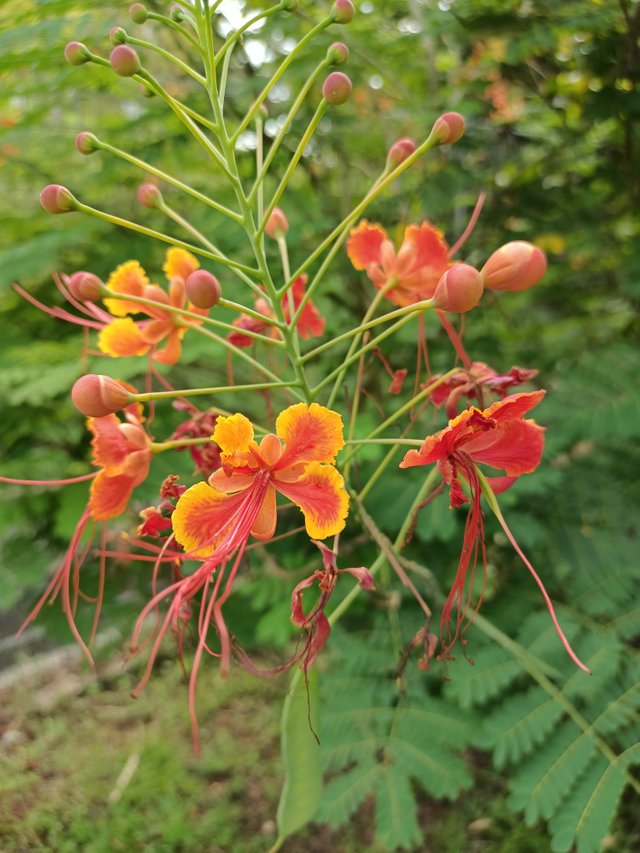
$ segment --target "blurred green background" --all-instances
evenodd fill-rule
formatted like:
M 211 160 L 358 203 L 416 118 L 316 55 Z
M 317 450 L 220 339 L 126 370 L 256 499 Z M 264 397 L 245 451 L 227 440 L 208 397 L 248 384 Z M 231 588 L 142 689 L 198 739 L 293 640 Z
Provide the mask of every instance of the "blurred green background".
M 423 140 L 438 114 L 453 109 L 466 116 L 467 130 L 459 144 L 431 152 L 374 203 L 366 216 L 399 237 L 405 225 L 429 217 L 454 243 L 481 192 L 488 193 L 483 213 L 460 258 L 478 266 L 504 241 L 530 239 L 547 251 L 550 269 L 541 284 L 524 294 L 489 294 L 467 320 L 465 340 L 472 357 L 505 372 L 514 364 L 540 370 L 536 383 L 550 391 L 535 417 L 548 428 L 544 464 L 502 499 L 511 527 L 559 602 L 568 633 L 599 659 L 600 667 L 589 687 L 576 686 L 542 614 L 538 592 L 502 537 L 488 521 L 489 574 L 483 614 L 502 636 L 502 644 L 477 627 L 467 636 L 475 667 L 456 661 L 444 686 L 441 672 L 407 673 L 407 702 L 434 709 L 432 720 L 414 718 L 411 739 L 426 738 L 421 761 L 396 758 L 399 813 L 394 815 L 383 793 L 389 774 L 368 787 L 363 778 L 383 752 L 391 723 L 385 714 L 367 722 L 365 680 L 371 680 L 371 708 L 398 704 L 394 655 L 419 624 L 409 601 L 395 617 L 381 595 L 377 608 L 359 606 L 330 641 L 321 669 L 327 725 L 321 738 L 331 782 L 322 817 L 349 830 L 320 829 L 285 844 L 284 850 L 412 849 L 457 851 L 600 850 L 632 851 L 640 841 L 634 790 L 625 787 L 627 763 L 612 760 L 638 740 L 639 563 L 637 554 L 640 414 L 637 342 L 640 287 L 640 177 L 638 153 L 640 4 L 631 1 L 365 0 L 350 27 L 331 26 L 289 70 L 268 101 L 267 142 L 297 91 L 334 39 L 349 43 L 353 99 L 325 117 L 283 200 L 294 265 L 352 207 L 384 165 L 387 149 L 400 136 Z M 16 281 L 46 304 L 61 304 L 50 275 L 87 268 L 104 278 L 121 262 L 137 257 L 152 277 L 159 277 L 165 247 L 96 220 L 44 214 L 37 201 L 42 185 L 59 181 L 86 203 L 180 236 L 158 213 L 140 208 L 134 194 L 145 175 L 103 152 L 83 157 L 74 148 L 74 135 L 85 129 L 224 201 L 229 191 L 159 98 L 143 98 L 137 85 L 95 65 L 68 66 L 61 53 L 67 40 L 78 40 L 107 57 L 109 28 L 118 24 L 192 62 L 194 57 L 175 32 L 150 21 L 139 27 L 128 19 L 126 3 L 87 4 L 70 0 L 17 0 L 0 8 L 0 219 L 2 476 L 45 479 L 86 473 L 89 446 L 84 424 L 67 398 L 72 381 L 88 370 L 136 380 L 141 365 L 80 356 L 82 331 L 38 312 L 10 289 Z M 205 758 L 191 759 L 185 697 L 172 653 L 135 706 L 128 699 L 139 663 L 121 672 L 130 625 L 149 594 L 146 574 L 124 559 L 113 565 L 104 617 L 103 667 L 96 686 L 69 656 L 24 678 L 4 681 L 0 848 L 8 850 L 264 850 L 275 837 L 274 817 L 282 770 L 278 757 L 278 714 L 287 679 L 263 682 L 235 671 L 227 685 L 208 672 L 201 687 Z M 0 649 L 9 665 L 10 634 L 36 600 L 86 501 L 85 484 L 60 490 L 1 487 L 0 609 L 7 627 Z M 269 664 L 281 659 L 296 638 L 288 620 L 290 588 L 314 567 L 315 554 L 297 539 L 252 562 L 252 573 L 229 604 L 229 620 L 249 650 Z M 329 3 L 302 3 L 297 15 L 280 15 L 248 33 L 232 59 L 226 114 L 236 123 L 295 40 L 324 14 Z M 415 564 L 434 570 L 446 590 L 458 557 L 463 522 L 441 499 L 424 512 L 408 554 Z M 328 320 L 327 336 L 339 333 L 367 308 L 371 284 L 340 254 L 317 301 Z M 611 799 L 586 819 L 584 801 L 603 774 L 601 748 L 579 753 L 574 712 L 553 701 L 533 673 L 541 659 L 576 710 L 608 745 Z M 167 374 L 176 387 L 215 384 L 224 373 L 225 353 L 187 338 L 184 359 Z M 165 198 L 231 256 L 247 254 L 240 231 L 164 186 Z M 367 507 L 382 530 L 392 537 L 407 512 L 406 477 L 397 473 L 373 491 Z M 147 64 L 172 93 L 203 112 L 207 105 L 195 84 L 150 54 Z M 273 187 L 320 97 L 314 90 L 275 161 Z M 134 511 L 151 503 L 176 461 L 162 459 L 134 500 Z M 219 31 L 223 34 L 262 4 L 225 0 Z M 39 618 L 50 644 L 68 642 L 67 625 L 55 606 Z M 413 365 L 413 328 L 386 352 L 394 369 Z M 533 763 L 543 766 L 545 749 L 556 793 L 536 801 Z M 450 367 L 449 350 L 434 328 L 430 337 L 433 369 Z M 241 136 L 240 167 L 247 179 L 253 174 L 255 137 Z M 369 732 L 369 759 L 353 745 L 364 737 L 345 723 L 347 711 Z M 343 559 L 370 564 L 376 552 L 355 541 Z M 179 422 L 176 412 L 164 411 L 153 427 L 162 438 Z M 246 299 L 230 276 L 217 270 L 227 297 Z M 507 644 L 512 637 L 538 657 L 536 667 Z M 374 451 L 361 464 L 362 483 L 381 459 Z M 130 761 L 131 783 L 117 796 L 117 779 Z M 571 760 L 558 770 L 552 747 L 564 755 L 571 743 Z M 70 685 L 46 698 L 48 680 Z M 363 413 L 365 425 L 377 422 L 371 405 Z M 191 463 L 183 458 L 178 472 L 189 478 Z M 369 387 L 382 395 L 386 378 Z

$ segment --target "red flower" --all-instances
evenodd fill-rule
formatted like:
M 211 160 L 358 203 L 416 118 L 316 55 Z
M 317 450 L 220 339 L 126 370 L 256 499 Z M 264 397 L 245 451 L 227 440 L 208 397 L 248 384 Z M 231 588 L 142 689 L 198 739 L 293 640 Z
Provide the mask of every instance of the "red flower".
M 518 367 L 513 367 L 505 374 L 499 374 L 485 363 L 481 362 L 473 362 L 467 370 L 462 370 L 434 390 L 429 396 L 436 406 L 440 406 L 446 402 L 445 410 L 448 418 L 455 418 L 457 414 L 457 406 L 461 397 L 474 398 L 482 405 L 484 388 L 503 398 L 511 387 L 525 383 L 537 375 L 538 371 L 533 369 L 522 369 Z M 430 379 L 431 383 L 439 378 L 438 373 Z

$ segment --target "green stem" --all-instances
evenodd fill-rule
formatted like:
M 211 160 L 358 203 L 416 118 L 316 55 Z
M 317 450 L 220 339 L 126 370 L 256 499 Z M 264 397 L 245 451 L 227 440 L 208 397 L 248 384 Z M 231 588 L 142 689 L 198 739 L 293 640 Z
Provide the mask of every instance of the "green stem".
M 156 391 L 131 395 L 131 399 L 138 402 L 146 402 L 152 400 L 173 399 L 177 397 L 185 397 L 211 395 L 228 392 L 240 392 L 281 388 L 288 388 L 295 387 L 297 383 L 291 383 L 275 381 L 266 383 L 255 383 L 243 385 L 224 386 L 166 391 Z M 175 446 L 186 444 L 186 440 L 175 441 Z
M 178 32 L 189 41 L 192 46 L 201 54 L 201 47 L 197 41 L 190 32 L 179 24 L 179 23 L 168 17 L 152 11 L 148 10 L 147 15 L 148 19 L 157 21 L 170 27 Z
M 345 441 L 345 445 L 352 445 L 356 446 L 363 445 L 384 445 L 401 446 L 420 447 L 424 444 L 424 440 L 413 439 L 391 438 L 389 439 L 349 439 Z
M 234 32 L 230 34 L 218 52 L 212 67 L 216 68 L 219 63 L 242 35 L 252 26 L 257 22 L 281 11 L 287 6 L 286 2 L 281 2 L 275 6 L 257 13 Z
M 151 442 L 151 450 L 154 454 L 186 446 L 196 446 L 206 444 L 212 441 L 211 436 L 195 438 L 189 438 L 178 440 L 170 440 L 162 442 Z
M 120 158 L 168 183 L 231 219 L 238 224 L 242 224 L 243 220 L 241 215 L 211 199 L 206 195 L 148 163 L 110 144 L 98 140 L 97 144 L 99 148 Z
M 191 67 L 168 51 L 159 46 L 145 40 L 130 36 L 126 34 L 126 43 L 146 49 L 156 53 L 172 63 L 182 71 L 204 87 L 206 82 L 205 78 Z

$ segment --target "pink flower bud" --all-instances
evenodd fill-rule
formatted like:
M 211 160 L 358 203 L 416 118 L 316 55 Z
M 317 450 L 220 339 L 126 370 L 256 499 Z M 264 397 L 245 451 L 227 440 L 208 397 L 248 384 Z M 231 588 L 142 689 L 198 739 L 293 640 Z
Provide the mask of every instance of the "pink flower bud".
M 48 213 L 59 214 L 69 212 L 75 209 L 77 203 L 75 198 L 68 189 L 60 185 L 53 184 L 45 187 L 40 194 L 40 204 Z
M 148 208 L 155 208 L 160 206 L 163 201 L 162 195 L 158 187 L 150 183 L 146 183 L 139 186 L 137 192 L 137 198 L 140 204 Z
M 109 59 L 112 69 L 119 75 L 125 77 L 130 77 L 137 73 L 141 70 L 141 64 L 137 52 L 130 45 L 120 44 L 111 53 Z
M 87 301 L 94 302 L 98 300 L 105 288 L 102 282 L 97 276 L 92 273 L 84 271 L 78 271 L 71 276 L 68 282 L 68 287 L 72 295 L 80 301 Z
M 394 143 L 389 150 L 387 157 L 387 164 L 395 166 L 399 165 L 415 152 L 417 147 L 415 142 L 408 138 L 403 138 Z
M 76 41 L 72 41 L 67 44 L 64 49 L 64 55 L 67 62 L 74 66 L 78 66 L 87 62 L 90 58 L 90 53 L 87 47 L 83 44 Z
M 349 58 L 349 50 L 346 44 L 339 42 L 335 42 L 329 46 L 327 53 L 327 58 L 333 65 L 345 65 Z
M 335 71 L 329 74 L 325 80 L 322 89 L 322 94 L 325 100 L 330 104 L 336 106 L 343 104 L 348 100 L 352 90 L 352 84 L 349 78 L 342 72 Z
M 483 293 L 483 283 L 480 273 L 472 266 L 462 263 L 457 263 L 452 266 L 443 274 L 438 282 L 433 298 L 438 309 L 451 312 L 460 313 L 468 312 L 478 305 Z
M 542 250 L 530 243 L 523 241 L 513 241 L 502 246 L 492 254 L 482 269 L 481 274 L 485 287 L 492 290 L 505 291 L 521 291 L 529 288 L 536 284 L 544 275 L 547 265 L 546 256 Z
M 94 134 L 85 131 L 78 134 L 75 139 L 75 148 L 81 153 L 87 155 L 95 152 L 100 149 L 99 141 Z
M 202 309 L 208 309 L 214 307 L 219 301 L 221 297 L 221 287 L 216 277 L 206 270 L 200 269 L 191 273 L 187 278 L 185 282 L 185 286 L 186 294 L 190 302 L 196 307 Z
M 458 141 L 462 137 L 465 127 L 465 122 L 463 116 L 455 112 L 449 112 L 440 116 L 435 122 L 431 132 L 437 139 L 440 144 L 452 144 Z
M 117 45 L 125 44 L 127 40 L 127 34 L 123 27 L 116 26 L 111 29 L 109 33 L 109 38 L 112 44 Z
M 288 231 L 289 227 L 287 218 L 283 212 L 279 207 L 275 207 L 270 215 L 265 228 L 265 233 L 272 239 L 277 240 L 280 236 L 284 236 Z
M 104 375 L 88 374 L 78 379 L 73 385 L 71 393 L 72 400 L 77 409 L 83 414 L 89 417 L 104 417 L 122 409 L 132 402 L 130 392 L 120 382 Z
M 335 0 L 333 7 L 334 22 L 341 24 L 347 24 L 351 22 L 355 15 L 355 8 L 351 0 Z
M 145 6 L 141 3 L 135 3 L 130 6 L 129 11 L 129 15 L 132 21 L 137 24 L 142 24 L 146 22 L 148 16 L 148 12 Z

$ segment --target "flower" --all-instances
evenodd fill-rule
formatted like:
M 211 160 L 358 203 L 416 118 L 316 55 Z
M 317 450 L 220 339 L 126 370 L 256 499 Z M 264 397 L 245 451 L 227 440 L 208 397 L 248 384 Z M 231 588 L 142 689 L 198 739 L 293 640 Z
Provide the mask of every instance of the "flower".
M 480 551 L 486 578 L 486 557 L 484 533 L 484 517 L 481 506 L 481 487 L 476 465 L 480 463 L 505 471 L 506 477 L 487 478 L 495 494 L 507 488 L 521 475 L 532 471 L 539 465 L 544 443 L 544 429 L 531 420 L 524 420 L 523 415 L 539 403 L 544 396 L 544 390 L 512 395 L 483 410 L 472 407 L 450 421 L 447 427 L 426 439 L 420 449 L 408 451 L 400 465 L 404 468 L 437 463 L 443 478 L 443 485 L 448 485 L 450 490 L 450 507 L 454 508 L 470 501 L 465 527 L 463 546 L 454 582 L 443 607 L 441 622 L 441 659 L 451 658 L 451 650 L 457 639 L 463 636 L 481 603 L 482 594 L 465 628 L 463 623 L 471 598 L 470 586 L 473 581 Z M 471 493 L 468 499 L 459 481 L 460 476 L 466 482 Z M 450 624 L 454 608 L 457 615 L 455 628 L 452 635 Z M 440 485 L 433 496 L 443 489 Z M 467 584 L 470 565 L 470 580 Z
M 269 336 L 275 339 L 279 337 L 278 329 L 270 323 L 248 315 L 242 315 L 232 322 L 240 331 L 230 333 L 228 337 L 229 342 L 238 347 L 245 348 L 251 346 L 256 340 L 242 332 L 249 331 Z M 312 301 L 308 300 L 301 312 L 296 325 L 299 336 L 304 340 L 322 335 L 325 327 L 325 321 Z M 295 279 L 291 287 L 291 291 L 293 298 L 294 310 L 298 309 L 304 297 L 307 280 L 307 275 L 303 274 Z M 263 297 L 257 297 L 254 306 L 256 311 L 268 318 L 273 318 L 274 314 L 267 300 Z M 282 299 L 282 306 L 285 319 L 288 324 L 291 319 L 288 294 Z
M 111 315 L 117 318 L 109 322 L 101 329 L 98 340 L 99 350 L 113 357 L 119 357 L 144 354 L 152 350 L 154 360 L 171 366 L 179 360 L 181 353 L 181 342 L 188 328 L 201 322 L 157 307 L 148 306 L 131 301 L 106 297 L 104 303 Z M 156 284 L 151 284 L 145 272 L 138 261 L 132 260 L 119 265 L 109 278 L 106 287 L 114 293 L 141 297 L 204 316 L 208 310 L 198 308 L 187 301 L 185 290 L 185 281 L 190 274 L 200 267 L 195 257 L 183 249 L 172 247 L 167 251 L 163 269 L 169 281 L 168 293 Z M 145 313 L 152 319 L 145 321 L 134 321 L 128 314 Z M 156 349 L 157 345 L 166 339 L 163 349 Z
M 461 397 L 474 398 L 482 405 L 484 389 L 496 394 L 503 399 L 511 387 L 525 383 L 537 375 L 538 371 L 534 369 L 524 369 L 514 366 L 505 374 L 499 374 L 492 368 L 484 362 L 472 362 L 468 369 L 459 371 L 435 389 L 428 397 L 439 407 L 446 402 L 445 410 L 448 418 L 453 419 L 457 414 L 457 406 Z M 439 378 L 438 373 L 431 377 L 429 385 Z
M 385 289 L 385 295 L 395 305 L 406 306 L 433 296 L 439 280 L 449 267 L 449 248 L 441 232 L 426 221 L 419 225 L 410 225 L 405 229 L 403 242 L 397 252 L 382 226 L 363 221 L 351 232 L 347 245 L 348 256 L 356 270 L 365 270 L 368 276 L 378 290 Z
M 202 558 L 211 556 L 222 543 L 229 549 L 230 540 L 238 544 L 251 534 L 261 540 L 272 538 L 276 525 L 276 491 L 298 504 L 304 515 L 307 532 L 313 539 L 323 539 L 343 530 L 348 510 L 348 498 L 342 477 L 332 464 L 338 451 L 344 446 L 342 419 L 339 414 L 315 403 L 309 405 L 299 403 L 284 410 L 276 419 L 276 434 L 268 434 L 257 445 L 251 423 L 242 413 L 218 418 L 212 438 L 221 449 L 221 466 L 207 481 L 191 486 L 179 500 L 173 516 L 175 539 L 191 554 Z

